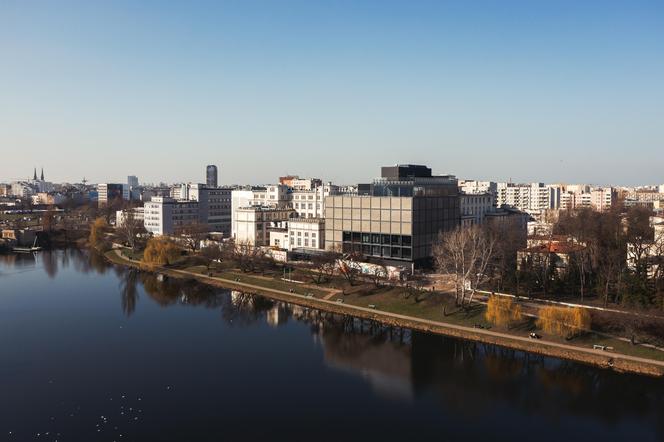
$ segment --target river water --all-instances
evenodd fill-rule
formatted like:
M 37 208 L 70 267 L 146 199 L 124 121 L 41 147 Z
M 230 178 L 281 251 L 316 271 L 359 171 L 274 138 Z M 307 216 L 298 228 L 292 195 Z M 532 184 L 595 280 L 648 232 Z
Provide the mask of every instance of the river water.
M 578 364 L 470 342 L 389 328 L 292 306 L 181 280 L 159 280 L 156 276 L 107 264 L 102 258 L 77 249 L 32 255 L 0 255 L 0 441 L 106 441 L 373 440 L 597 440 L 664 441 L 664 386 L 661 380 L 615 373 Z

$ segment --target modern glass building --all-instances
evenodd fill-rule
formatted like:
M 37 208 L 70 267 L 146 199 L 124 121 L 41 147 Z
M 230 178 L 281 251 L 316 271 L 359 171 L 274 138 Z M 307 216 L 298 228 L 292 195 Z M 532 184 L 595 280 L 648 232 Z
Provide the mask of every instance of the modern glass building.
M 369 260 L 379 261 L 385 264 L 400 266 L 422 266 L 431 263 L 432 245 L 440 232 L 451 230 L 459 225 L 460 215 L 457 179 L 451 175 L 433 176 L 429 167 L 416 165 L 398 165 L 391 167 L 383 167 L 381 177 L 368 184 L 358 184 L 358 195 L 328 196 L 325 201 L 325 236 L 326 248 L 349 253 L 360 253 Z

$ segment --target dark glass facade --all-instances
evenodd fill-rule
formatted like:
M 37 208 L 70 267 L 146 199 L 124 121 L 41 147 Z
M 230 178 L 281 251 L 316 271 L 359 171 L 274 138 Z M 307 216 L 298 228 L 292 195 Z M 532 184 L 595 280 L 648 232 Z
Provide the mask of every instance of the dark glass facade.
M 218 184 L 218 170 L 216 165 L 208 165 L 206 169 L 206 183 L 207 187 L 217 188 Z

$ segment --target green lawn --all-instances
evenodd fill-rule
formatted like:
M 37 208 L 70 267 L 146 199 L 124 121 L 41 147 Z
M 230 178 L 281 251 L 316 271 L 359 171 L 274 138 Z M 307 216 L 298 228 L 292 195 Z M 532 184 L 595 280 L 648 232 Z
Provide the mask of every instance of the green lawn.
M 184 257 L 173 267 L 197 274 L 208 275 L 231 282 L 240 282 L 267 288 L 304 295 L 311 293 L 317 298 L 323 298 L 331 293 L 322 287 L 342 289 L 347 293 L 333 296 L 331 300 L 342 298 L 345 304 L 363 307 L 374 306 L 378 310 L 412 317 L 470 327 L 478 325 L 497 331 L 523 337 L 535 330 L 547 340 L 591 349 L 594 344 L 613 347 L 611 352 L 664 361 L 664 352 L 628 343 L 617 339 L 590 333 L 576 337 L 568 341 L 562 338 L 545 335 L 536 329 L 533 318 L 528 318 L 519 325 L 510 329 L 494 326 L 485 319 L 486 306 L 474 303 L 470 308 L 462 309 L 455 306 L 452 296 L 443 293 L 422 291 L 417 295 L 406 296 L 406 288 L 388 286 L 376 288 L 372 283 L 360 282 L 353 286 L 338 278 L 316 287 L 305 277 L 306 273 L 300 273 L 298 279 L 305 279 L 307 284 L 292 283 L 281 280 L 281 273 L 277 271 L 265 275 L 251 274 L 228 268 L 224 265 L 216 265 L 209 271 L 205 265 L 197 265 L 197 257 Z M 113 262 L 123 264 L 122 259 L 117 256 L 113 250 L 105 254 Z M 132 253 L 126 248 L 123 252 L 135 259 L 142 259 L 142 252 Z

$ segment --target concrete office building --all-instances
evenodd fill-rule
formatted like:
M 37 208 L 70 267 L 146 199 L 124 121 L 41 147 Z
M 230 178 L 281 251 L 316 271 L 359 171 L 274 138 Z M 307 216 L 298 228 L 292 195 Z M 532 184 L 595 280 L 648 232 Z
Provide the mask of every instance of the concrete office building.
M 237 229 L 235 213 L 240 208 L 255 206 L 271 207 L 278 208 L 290 208 L 290 199 L 289 186 L 282 184 L 277 185 L 261 186 L 254 186 L 237 189 L 233 189 L 231 193 L 231 234 L 234 238 Z
M 340 250 L 344 253 L 359 253 L 371 260 L 379 261 L 389 265 L 411 267 L 429 264 L 432 256 L 432 245 L 441 231 L 448 231 L 458 227 L 460 219 L 460 203 L 457 179 L 452 175 L 433 176 L 429 167 L 417 165 L 399 165 L 382 168 L 381 178 L 376 179 L 370 184 L 358 184 L 358 195 L 340 195 L 330 196 L 325 199 L 325 249 Z
M 180 227 L 199 222 L 199 209 L 198 202 L 194 201 L 176 201 L 175 199 L 166 197 L 153 197 L 150 201 L 145 203 L 144 208 L 144 225 L 147 231 L 157 235 L 169 235 L 174 233 Z
M 141 223 L 145 224 L 144 219 L 145 221 L 145 207 L 137 207 L 135 208 L 116 211 L 116 227 L 120 227 L 124 225 L 125 220 L 129 211 L 131 211 L 135 220 Z
M 230 237 L 231 233 L 231 198 L 232 188 L 211 187 L 201 184 L 190 184 L 188 190 L 189 201 L 198 201 L 199 205 L 199 213 L 200 221 L 209 225 L 211 231 L 223 233 L 224 237 Z
M 270 246 L 285 249 L 291 251 L 297 249 L 307 250 L 318 249 L 323 249 L 325 244 L 325 221 L 320 218 L 293 218 L 270 230 L 269 234 L 270 240 Z
M 103 207 L 115 199 L 125 199 L 125 195 L 126 185 L 122 184 L 114 183 L 102 183 L 97 185 L 98 199 L 98 206 Z
M 484 223 L 487 214 L 491 213 L 496 211 L 496 200 L 494 195 L 489 193 L 474 193 L 472 194 L 460 193 L 460 218 L 462 226 L 478 225 Z
M 234 217 L 233 221 L 235 226 L 234 237 L 238 243 L 246 243 L 255 246 L 268 246 L 270 243 L 270 228 L 284 228 L 282 222 L 286 221 L 294 216 L 294 211 L 290 208 L 258 206 L 251 206 L 249 207 L 241 207 L 234 211 Z
M 213 188 L 218 187 L 218 169 L 216 165 L 207 165 L 206 170 L 206 184 L 208 188 Z

